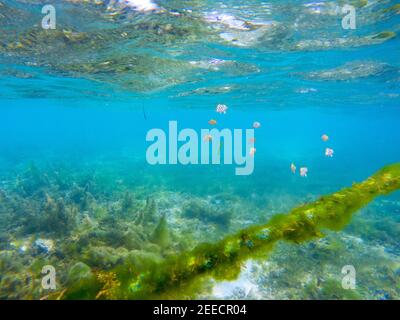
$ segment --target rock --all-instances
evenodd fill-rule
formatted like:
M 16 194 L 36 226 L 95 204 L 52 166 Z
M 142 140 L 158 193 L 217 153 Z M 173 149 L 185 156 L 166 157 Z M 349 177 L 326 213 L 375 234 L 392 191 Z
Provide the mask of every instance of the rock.
M 54 244 L 53 240 L 47 239 L 37 239 L 33 244 L 33 248 L 40 254 L 49 254 L 54 248 Z

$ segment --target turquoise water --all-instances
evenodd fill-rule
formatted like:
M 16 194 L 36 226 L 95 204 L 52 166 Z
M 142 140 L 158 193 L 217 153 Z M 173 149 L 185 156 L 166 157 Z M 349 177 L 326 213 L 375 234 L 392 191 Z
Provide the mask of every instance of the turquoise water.
M 42 1 L 1 1 L 0 70 L 0 283 L 0 298 L 37 299 L 50 294 L 40 284 L 40 269 L 43 264 L 53 264 L 57 271 L 57 295 L 71 284 L 71 269 L 78 263 L 85 263 L 93 272 L 114 270 L 132 255 L 145 253 L 161 259 L 194 247 L 199 243 L 215 241 L 244 227 L 265 222 L 275 213 L 284 213 L 297 206 L 366 178 L 385 165 L 399 161 L 400 77 L 399 10 L 394 1 L 354 1 L 358 26 L 354 31 L 341 28 L 340 2 L 254 1 L 157 1 L 157 11 L 142 12 L 118 3 L 56 2 L 57 28 L 53 31 L 40 29 Z M 399 230 L 400 194 L 396 192 L 388 197 L 377 199 L 358 214 L 346 229 L 336 233 L 328 232 L 326 238 L 299 245 L 280 244 L 270 257 L 246 266 L 236 282 L 215 284 L 191 297 L 267 299 L 399 299 L 400 271 Z M 168 130 L 168 122 L 176 119 L 179 128 L 206 129 L 211 118 L 217 120 L 216 129 L 250 129 L 256 120 L 262 124 L 255 131 L 254 173 L 247 176 L 235 176 L 235 165 L 149 165 L 146 160 L 146 133 L 153 128 Z M 356 289 L 348 291 L 340 287 L 343 265 L 354 265 L 358 275 Z M 158 243 L 151 237 L 161 216 L 166 216 L 169 229 L 168 245 Z M 156 204 L 154 215 L 146 224 L 136 222 L 151 198 Z M 227 114 L 219 114 L 214 110 L 219 103 L 229 107 Z M 300 167 L 308 167 L 308 177 L 299 176 Z M 335 150 L 332 158 L 324 156 L 326 147 Z M 49 241 L 45 249 L 37 246 L 38 239 Z M 292 162 L 298 168 L 294 175 L 290 169 Z M 322 134 L 330 136 L 328 142 L 321 141 Z M 197 214 L 188 213 L 192 207 L 199 208 Z

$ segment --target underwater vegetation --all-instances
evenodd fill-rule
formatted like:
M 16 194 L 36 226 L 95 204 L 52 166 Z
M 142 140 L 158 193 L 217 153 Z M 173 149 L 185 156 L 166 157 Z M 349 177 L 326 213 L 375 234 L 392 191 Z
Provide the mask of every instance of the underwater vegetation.
M 202 201 L 191 200 L 183 209 L 184 213 L 183 213 L 185 217 L 192 218 L 196 218 L 202 221 L 211 222 L 216 224 L 220 226 L 229 226 L 230 220 L 233 214 L 233 209 L 228 207 L 220 208 L 216 208 L 203 203 Z
M 213 288 L 224 281 L 237 279 L 247 262 L 254 260 L 261 263 L 258 271 L 248 271 L 247 275 L 259 284 L 259 295 L 253 296 L 239 291 L 231 298 L 299 298 L 303 299 L 348 298 L 397 299 L 400 295 L 397 278 L 400 265 L 395 253 L 399 251 L 396 219 L 379 217 L 380 212 L 397 212 L 399 203 L 388 198 L 372 202 L 362 213 L 360 223 L 352 223 L 346 228 L 352 235 L 332 233 L 343 229 L 350 221 L 353 214 L 378 196 L 387 194 L 399 188 L 400 164 L 386 167 L 365 181 L 314 201 L 316 197 L 296 198 L 285 196 L 277 199 L 278 206 L 268 203 L 273 200 L 268 193 L 255 204 L 252 197 L 240 197 L 228 188 L 215 188 L 211 185 L 206 185 L 207 196 L 144 186 L 136 182 L 124 183 L 120 178 L 127 178 L 132 169 L 116 167 L 102 172 L 92 166 L 88 170 L 65 166 L 32 163 L 27 166 L 22 165 L 16 172 L 4 172 L 1 177 L 0 200 L 0 299 L 132 299 L 213 297 Z M 338 258 L 343 257 L 340 261 L 344 264 L 353 259 L 360 265 L 363 261 L 374 268 L 360 268 L 359 273 L 368 279 L 359 281 L 363 288 L 352 294 L 337 287 L 338 279 L 332 266 Z M 41 288 L 42 266 L 51 264 L 57 271 L 57 289 L 48 291 Z M 304 203 L 305 198 L 309 202 L 283 215 L 273 215 Z M 265 289 L 272 286 L 279 292 L 271 296 Z M 379 277 L 374 273 L 380 270 L 385 276 Z M 361 236 L 365 243 L 359 242 L 355 236 Z M 309 275 L 311 267 L 317 275 Z M 385 246 L 383 252 L 379 247 L 381 243 Z M 384 225 L 375 227 L 381 220 Z
M 400 299 L 400 194 L 380 198 L 399 188 L 399 164 L 388 166 L 366 180 L 334 193 L 353 179 L 360 181 L 379 166 L 399 160 L 397 120 L 400 97 L 399 31 L 400 5 L 393 0 L 282 1 L 240 0 L 148 0 L 153 8 L 144 10 L 131 4 L 138 1 L 100 0 L 70 0 L 56 1 L 0 0 L 0 253 L 0 299 L 151 299 L 155 298 L 312 299 Z M 207 125 L 249 127 L 257 129 L 257 172 L 244 180 L 225 175 L 223 167 L 191 168 L 176 166 L 172 168 L 149 167 L 143 160 L 144 132 L 163 123 L 166 117 L 174 117 L 188 127 Z M 346 291 L 341 288 L 341 267 L 352 263 L 357 269 L 357 291 Z M 57 272 L 57 289 L 46 290 L 41 287 L 42 268 L 51 264 Z M 44 29 L 41 10 L 45 4 L 54 5 L 57 12 L 56 29 Z M 356 30 L 342 27 L 342 7 L 347 4 L 356 7 Z M 226 115 L 214 112 L 217 105 L 230 106 Z M 239 290 L 229 290 L 237 282 Z M 326 133 L 322 142 L 317 138 Z
M 400 164 L 393 164 L 382 169 L 368 179 L 330 195 L 324 196 L 312 203 L 306 204 L 294 209 L 288 214 L 274 216 L 267 224 L 246 228 L 215 243 L 201 244 L 192 250 L 168 257 L 158 262 L 151 259 L 142 259 L 146 267 L 144 271 L 128 261 L 107 273 L 99 272 L 96 277 L 90 276 L 86 286 L 66 289 L 63 293 L 62 298 L 88 298 L 139 299 L 190 297 L 203 285 L 206 277 L 212 277 L 218 280 L 228 280 L 235 279 L 240 272 L 242 263 L 248 259 L 265 258 L 265 253 L 270 252 L 276 243 L 283 240 L 299 244 L 310 239 L 322 237 L 325 229 L 339 231 L 348 224 L 353 214 L 378 196 L 386 195 L 400 188 Z M 165 244 L 167 237 L 166 224 L 163 216 L 152 238 Z M 338 284 L 333 281 L 328 281 L 324 286 L 325 293 L 337 290 Z

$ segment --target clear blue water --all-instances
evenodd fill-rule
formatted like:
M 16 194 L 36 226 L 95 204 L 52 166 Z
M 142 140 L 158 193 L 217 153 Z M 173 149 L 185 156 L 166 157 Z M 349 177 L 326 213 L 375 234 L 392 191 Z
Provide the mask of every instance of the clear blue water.
M 120 9 L 125 13 L 117 20 L 108 20 L 104 6 L 75 3 L 57 3 L 59 31 L 70 28 L 78 32 L 112 34 L 106 28 L 120 30 L 140 23 L 165 26 L 168 22 L 174 28 L 184 27 L 187 33 L 161 33 L 158 38 L 152 30 L 143 28 L 139 36 L 125 41 L 112 39 L 104 46 L 90 50 L 86 42 L 59 40 L 60 34 L 45 44 L 36 36 L 20 50 L 1 46 L 0 57 L 0 188 L 11 196 L 15 190 L 15 181 L 33 162 L 44 174 L 69 168 L 70 180 L 82 185 L 81 176 L 94 175 L 98 187 L 118 197 L 118 191 L 140 192 L 168 202 L 170 206 L 180 207 L 176 194 L 203 200 L 220 193 L 233 194 L 241 211 L 231 227 L 213 234 L 201 233 L 192 241 L 199 243 L 228 234 L 244 225 L 262 222 L 274 213 L 288 211 L 293 207 L 366 178 L 385 165 L 398 162 L 400 158 L 400 85 L 400 53 L 399 38 L 372 37 L 385 31 L 399 32 L 399 16 L 394 1 L 368 1 L 368 5 L 357 9 L 357 30 L 343 30 L 340 25 L 341 16 L 328 10 L 337 3 L 324 1 L 310 6 L 321 10 L 320 14 L 310 11 L 306 1 L 231 1 L 163 1 L 158 3 L 167 13 L 137 12 L 131 8 Z M 234 165 L 179 165 L 151 166 L 146 161 L 146 133 L 153 128 L 168 129 L 168 121 L 177 120 L 179 128 L 207 129 L 210 118 L 218 121 L 216 128 L 250 128 L 255 120 L 262 126 L 255 130 L 256 149 L 254 174 L 247 176 L 234 176 Z M 349 229 L 330 236 L 329 241 L 342 241 L 347 234 L 362 239 L 365 246 L 382 246 L 391 252 L 386 258 L 390 272 L 399 272 L 398 232 L 389 242 L 383 230 L 381 239 L 373 230 L 382 218 L 395 230 L 399 230 L 400 193 L 396 192 L 386 200 L 378 200 L 358 216 Z M 10 7 L 0 9 L 3 14 L 11 7 L 19 8 L 27 16 L 18 16 L 19 25 L 0 23 L 8 31 L 0 37 L 1 43 L 13 43 L 14 31 L 23 39 L 27 30 L 41 31 L 37 24 L 39 4 L 29 5 L 21 1 L 4 1 Z M 255 23 L 251 29 L 238 30 L 229 25 L 207 22 L 203 13 L 214 11 L 229 14 L 240 20 L 278 25 L 263 32 L 262 37 L 250 42 L 252 29 L 259 30 Z M 400 298 L 398 283 L 361 279 L 360 298 Z M 40 230 L 23 233 L 8 220 L 2 229 L 9 243 L 23 239 L 50 238 L 57 242 L 62 236 Z M 115 68 L 127 58 L 139 54 L 145 56 L 136 67 L 123 71 L 104 71 L 99 63 L 113 59 Z M 296 295 L 275 296 L 281 298 L 339 298 L 335 296 L 312 296 L 298 289 Z M 27 298 L 30 294 L 18 288 L 13 292 L 4 290 L 1 297 Z M 290 163 L 309 169 L 307 178 L 291 173 Z M 167 212 L 172 231 L 177 217 L 161 204 L 159 214 Z M 50 187 L 45 192 L 67 199 L 69 192 Z M 218 115 L 214 109 L 220 102 L 229 106 L 227 114 Z M 21 193 L 19 197 L 29 204 L 44 199 Z M 362 261 L 360 248 L 350 248 L 355 263 Z M 365 222 L 370 233 L 357 231 L 357 221 Z M 232 34 L 244 43 L 225 41 L 224 34 Z M 80 64 L 97 64 L 92 70 L 71 66 Z M 191 35 L 191 26 L 200 21 L 204 25 Z M 290 270 L 289 259 L 280 262 L 279 268 Z M 324 155 L 326 146 L 334 150 L 333 159 Z M 341 277 L 339 268 L 337 274 L 325 273 L 326 279 Z M 336 260 L 332 257 L 319 263 L 331 265 Z M 202 222 L 194 219 L 192 227 L 194 232 Z M 66 256 L 65 261 L 69 266 L 77 261 Z M 269 285 L 255 281 L 260 291 Z M 377 267 L 372 263 L 366 267 L 374 272 Z M 79 19 L 71 19 L 74 12 L 80 12 Z M 323 134 L 330 136 L 327 142 L 320 140 Z M 94 196 L 99 202 L 103 191 Z M 220 59 L 217 66 L 209 59 Z M 93 215 L 89 209 L 79 213 Z M 11 270 L 3 269 L 3 278 Z M 181 17 L 167 12 L 181 12 Z M 343 39 L 343 44 L 337 45 L 338 38 Z M 280 284 L 282 292 L 289 289 Z M 153 60 L 166 58 L 169 62 Z M 102 42 L 100 36 L 93 41 Z

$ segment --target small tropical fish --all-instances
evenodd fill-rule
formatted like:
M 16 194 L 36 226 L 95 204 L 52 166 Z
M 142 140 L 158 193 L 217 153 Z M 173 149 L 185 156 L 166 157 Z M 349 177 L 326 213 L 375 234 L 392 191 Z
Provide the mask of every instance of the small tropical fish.
M 256 140 L 255 138 L 251 138 L 247 141 L 249 141 L 249 143 L 253 144 L 257 141 Z
M 217 121 L 213 119 L 212 119 L 207 122 L 211 125 L 216 125 L 217 123 Z
M 303 177 L 307 177 L 308 169 L 307 167 L 303 167 L 301 168 L 300 169 L 300 176 Z
M 254 156 L 256 152 L 256 148 L 252 147 L 253 148 L 250 148 L 249 154 L 250 156 Z
M 334 151 L 334 150 L 330 148 L 326 148 L 325 152 L 325 156 L 329 157 L 333 157 Z
M 294 175 L 296 172 L 296 168 L 295 164 L 292 163 L 290 167 L 291 170 Z
M 226 113 L 228 109 L 228 107 L 224 104 L 218 104 L 216 108 L 216 112 L 220 113 L 221 114 L 226 114 Z
M 208 134 L 203 137 L 204 141 L 211 141 L 212 139 L 212 135 L 210 134 Z
M 329 140 L 329 136 L 325 134 L 324 133 L 321 137 L 321 139 L 325 142 Z
M 261 126 L 260 122 L 255 121 L 253 124 L 253 128 L 255 128 L 256 129 L 261 127 Z

